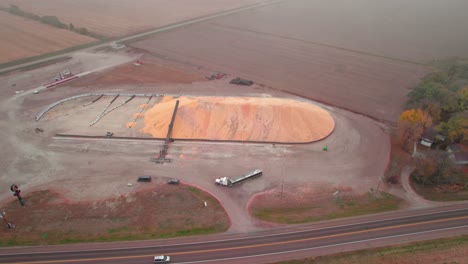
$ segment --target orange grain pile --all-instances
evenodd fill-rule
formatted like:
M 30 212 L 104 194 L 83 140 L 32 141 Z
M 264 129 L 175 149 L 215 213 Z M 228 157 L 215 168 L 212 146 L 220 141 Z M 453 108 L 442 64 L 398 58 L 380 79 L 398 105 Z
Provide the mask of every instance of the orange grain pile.
M 172 134 L 173 138 L 248 141 L 281 142 L 310 142 L 319 140 L 328 136 L 334 129 L 334 120 L 326 110 L 311 103 L 289 99 L 273 98 L 241 97 L 182 97 L 177 98 L 180 102 Z M 154 137 L 162 138 L 166 136 L 168 126 L 170 122 L 176 99 L 166 97 L 146 112 L 142 132 L 150 134 Z

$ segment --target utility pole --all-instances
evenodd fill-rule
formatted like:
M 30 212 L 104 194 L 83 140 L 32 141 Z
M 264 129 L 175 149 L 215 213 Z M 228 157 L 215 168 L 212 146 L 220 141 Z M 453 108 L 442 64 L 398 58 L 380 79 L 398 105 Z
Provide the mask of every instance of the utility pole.
M 283 194 L 284 178 L 284 166 L 282 166 L 281 169 L 281 190 L 280 197 L 281 199 L 283 198 Z
M 2 213 L 1 211 L 0 218 L 4 220 L 7 225 L 7 228 L 10 229 L 14 228 L 14 225 L 7 220 L 6 217 L 6 213 L 3 211 Z
M 16 184 L 12 184 L 10 188 L 13 193 L 14 193 L 13 195 L 17 197 L 22 207 L 23 206 L 25 205 L 24 202 L 23 197 L 22 199 L 20 192 L 21 194 L 21 191 L 17 185 Z
M 282 200 L 283 197 L 283 191 L 284 179 L 282 179 L 281 188 L 281 193 L 280 196 Z
M 382 182 L 383 178 L 384 177 L 380 176 L 379 179 L 378 185 L 377 186 L 376 193 L 380 192 L 379 191 L 380 186 Z

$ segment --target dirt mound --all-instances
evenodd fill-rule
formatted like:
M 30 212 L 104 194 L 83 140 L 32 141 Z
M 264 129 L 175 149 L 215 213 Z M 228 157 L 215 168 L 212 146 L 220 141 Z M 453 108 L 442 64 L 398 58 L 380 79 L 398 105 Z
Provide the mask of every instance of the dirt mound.
M 308 102 L 278 98 L 240 97 L 180 97 L 178 110 L 173 129 L 172 137 L 182 139 L 226 140 L 239 141 L 284 142 L 291 142 L 295 143 L 316 141 L 325 138 L 333 131 L 335 123 L 330 114 L 322 108 Z M 164 138 L 171 119 L 176 99 L 166 96 L 161 102 L 155 105 L 145 113 L 143 132 L 150 134 L 154 137 Z

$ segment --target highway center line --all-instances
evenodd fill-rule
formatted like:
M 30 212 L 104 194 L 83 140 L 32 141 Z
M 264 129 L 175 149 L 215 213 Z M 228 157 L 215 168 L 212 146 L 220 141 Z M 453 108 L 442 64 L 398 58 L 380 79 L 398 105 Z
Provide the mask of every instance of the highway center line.
M 331 229 L 351 226 L 356 225 L 368 224 L 386 221 L 390 221 L 397 220 L 414 217 L 426 216 L 430 215 L 446 213 L 462 211 L 467 210 L 465 207 L 461 209 L 456 209 L 434 212 L 436 213 L 427 213 L 408 216 L 397 217 L 378 220 L 368 221 L 363 222 L 340 225 L 321 228 L 308 229 L 296 231 L 287 232 L 272 234 L 266 234 L 261 236 L 262 238 L 269 237 L 301 233 L 302 232 L 308 232 L 326 230 Z M 154 246 L 136 247 L 114 248 L 107 249 L 85 250 L 71 251 L 67 250 L 59 251 L 39 252 L 19 253 L 4 254 L 0 255 L 0 256 L 17 255 L 28 254 L 26 255 L 35 254 L 43 254 L 66 253 L 72 253 L 95 252 L 113 250 L 140 249 L 146 248 L 163 247 L 169 247 L 187 245 L 194 244 L 192 243 L 177 243 L 175 244 L 156 245 Z M 206 241 L 196 242 L 198 244 L 206 244 L 211 243 L 232 241 L 236 240 L 251 239 L 256 237 L 245 237 L 241 238 L 222 239 Z M 141 241 L 128 241 L 128 243 L 137 242 L 142 242 Z
M 178 264 L 206 263 L 207 262 L 222 261 L 240 259 L 275 255 L 292 253 L 297 252 L 309 250 L 326 248 L 345 245 L 361 243 L 369 242 L 384 239 L 402 237 L 410 235 L 424 234 L 434 232 L 441 231 L 450 230 L 468 227 L 468 225 L 462 226 L 446 228 L 434 230 L 416 232 L 414 233 L 403 234 L 376 238 L 362 240 L 335 244 L 320 246 L 309 248 L 300 249 L 284 251 L 269 253 L 237 257 L 218 259 L 198 261 L 186 262 L 178 262 Z M 352 252 L 353 250 L 349 251 Z
M 263 247 L 277 245 L 294 243 L 301 242 L 310 241 L 343 236 L 350 235 L 373 232 L 377 231 L 386 230 L 404 227 L 415 226 L 425 224 L 437 223 L 450 221 L 455 220 L 468 219 L 468 216 L 463 216 L 451 218 L 427 221 L 400 225 L 383 227 L 365 230 L 356 231 L 323 236 L 285 241 L 274 242 L 254 245 L 239 246 L 235 247 L 201 250 L 189 251 L 183 252 L 165 253 L 163 254 L 170 255 L 182 255 L 203 253 L 225 251 L 242 249 Z M 39 261 L 27 262 L 22 262 L 6 263 L 9 264 L 43 264 L 52 263 L 75 262 L 81 262 L 103 260 L 131 259 L 138 258 L 144 258 L 154 256 L 153 254 L 149 255 L 126 256 L 118 257 L 112 257 L 94 258 L 80 259 L 58 260 Z M 399 236 L 407 235 L 416 234 L 424 232 L 433 232 L 441 230 L 446 230 L 447 228 L 443 229 L 424 231 L 413 233 L 404 234 Z M 465 226 L 453 227 L 454 228 L 458 228 L 467 227 L 466 224 Z M 373 239 L 383 239 L 388 237 L 382 237 L 380 238 L 375 238 Z M 361 241 L 356 241 L 354 242 L 347 242 L 350 243 L 356 243 Z M 387 236 L 390 237 L 396 237 L 394 236 Z M 298 249 L 301 250 L 307 250 L 305 249 Z

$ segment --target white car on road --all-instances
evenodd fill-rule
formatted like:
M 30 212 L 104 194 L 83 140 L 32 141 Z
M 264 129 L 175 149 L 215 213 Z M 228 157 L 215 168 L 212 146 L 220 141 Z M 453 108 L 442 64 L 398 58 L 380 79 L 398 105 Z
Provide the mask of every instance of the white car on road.
M 154 256 L 154 262 L 155 264 L 160 263 L 169 263 L 170 261 L 170 256 L 162 255 L 158 255 L 160 256 Z

